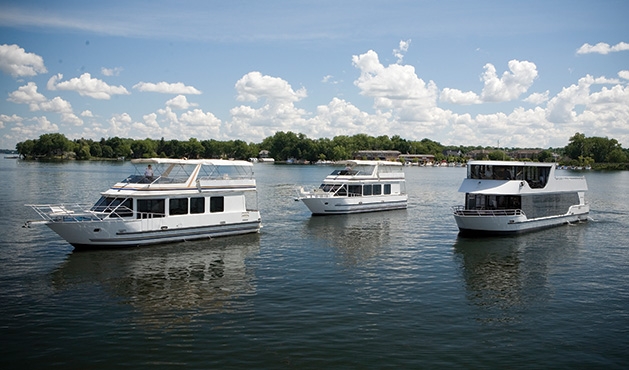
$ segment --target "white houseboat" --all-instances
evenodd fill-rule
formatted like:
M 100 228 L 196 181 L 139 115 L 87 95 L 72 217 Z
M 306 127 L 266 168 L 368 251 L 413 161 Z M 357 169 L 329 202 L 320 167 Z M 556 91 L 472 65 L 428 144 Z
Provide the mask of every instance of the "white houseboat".
M 107 247 L 127 247 L 259 232 L 261 225 L 260 213 L 257 206 L 257 192 L 252 163 L 244 161 L 165 159 L 156 158 L 131 160 L 136 167 L 136 174 L 130 176 L 101 193 L 101 197 L 92 207 L 73 204 L 30 205 L 43 219 L 43 221 L 28 221 L 27 226 L 36 223 L 44 223 L 76 248 Z
M 555 176 L 555 163 L 543 163 L 504 161 L 469 161 L 467 167 L 467 175 L 458 191 L 465 194 L 465 205 L 454 207 L 454 217 L 461 234 L 493 234 L 521 232 L 588 220 L 589 206 L 585 201 L 585 193 L 588 189 L 585 177 Z
M 298 196 L 296 200 L 301 200 L 310 210 L 315 215 L 343 214 L 401 209 L 407 208 L 408 197 L 405 186 L 405 176 L 401 162 L 349 160 L 345 169 L 337 169 L 325 178 L 319 188 L 306 190 L 302 187 L 298 189 Z

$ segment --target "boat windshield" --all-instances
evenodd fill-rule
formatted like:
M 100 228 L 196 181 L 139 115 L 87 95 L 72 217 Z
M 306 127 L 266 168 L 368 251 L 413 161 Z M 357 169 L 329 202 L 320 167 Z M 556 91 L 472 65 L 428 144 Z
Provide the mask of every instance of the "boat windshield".
M 133 203 L 131 198 L 119 197 L 108 197 L 102 196 L 94 205 L 91 209 L 91 211 L 102 213 L 114 213 L 114 215 L 122 217 L 128 217 L 133 215 Z

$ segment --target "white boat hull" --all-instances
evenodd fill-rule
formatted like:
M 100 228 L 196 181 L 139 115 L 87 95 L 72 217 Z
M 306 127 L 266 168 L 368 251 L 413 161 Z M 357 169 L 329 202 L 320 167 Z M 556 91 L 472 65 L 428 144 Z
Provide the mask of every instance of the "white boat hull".
M 381 211 L 403 209 L 407 209 L 407 201 L 408 197 L 405 195 L 393 195 L 389 196 L 350 197 L 303 197 L 299 199 L 307 206 L 314 215 L 345 214 Z
M 512 215 L 498 215 L 500 214 L 488 215 L 487 213 L 475 215 L 468 211 L 464 212 L 456 212 L 453 214 L 461 234 L 503 234 L 518 233 L 530 231 L 562 225 L 572 223 L 587 221 L 589 212 L 589 205 L 576 205 L 571 207 L 569 212 L 563 215 L 551 216 L 533 219 L 528 219 L 524 214 Z
M 61 222 L 46 222 L 47 226 L 76 248 L 84 249 L 98 247 L 127 247 L 176 242 L 199 239 L 204 239 L 225 236 L 259 232 L 261 225 L 259 212 L 255 211 L 222 216 L 222 220 L 204 220 L 200 218 L 192 222 L 188 220 L 187 224 L 182 218 L 178 219 L 174 217 L 136 220 L 125 220 L 117 219 L 97 221 Z

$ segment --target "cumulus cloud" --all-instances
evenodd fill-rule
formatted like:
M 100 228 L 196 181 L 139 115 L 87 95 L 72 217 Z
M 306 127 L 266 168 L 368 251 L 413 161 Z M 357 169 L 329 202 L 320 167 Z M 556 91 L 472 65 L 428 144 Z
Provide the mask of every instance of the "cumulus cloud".
M 628 80 L 629 80 L 629 70 L 623 70 L 619 72 L 618 71 L 618 76 L 623 79 Z
M 512 60 L 508 62 L 509 71 L 505 71 L 499 78 L 494 64 L 488 63 L 484 66 L 485 71 L 481 76 L 484 86 L 480 95 L 470 91 L 466 92 L 457 89 L 449 88 L 444 88 L 441 93 L 440 97 L 440 101 L 448 103 L 461 105 L 480 104 L 486 102 L 502 102 L 516 100 L 521 95 L 527 91 L 537 77 L 538 74 L 536 65 L 532 62 L 524 61 Z
M 101 67 L 101 73 L 105 76 L 111 77 L 112 76 L 119 76 L 123 69 L 124 68 L 119 67 L 111 68 L 107 68 L 103 67 L 102 69 Z
M 548 101 L 549 97 L 549 92 L 548 90 L 543 93 L 533 93 L 523 100 L 526 102 L 531 104 L 538 105 L 542 104 Z
M 399 48 L 393 50 L 393 55 L 397 58 L 397 62 L 398 64 L 402 63 L 405 53 L 407 52 L 411 42 L 410 38 L 409 40 L 401 40 L 399 43 Z
M 189 103 L 185 95 L 179 95 L 174 98 L 169 100 L 166 102 L 166 106 L 170 107 L 174 109 L 187 109 L 193 106 L 197 106 L 199 104 Z
M 455 89 L 448 88 L 444 88 L 440 95 L 440 101 L 453 104 L 464 105 L 478 104 L 482 103 L 481 99 L 476 93 L 469 91 L 470 92 L 465 92 Z
M 14 77 L 21 77 L 34 76 L 40 73 L 46 73 L 47 71 L 42 57 L 33 53 L 28 53 L 22 48 L 15 44 L 11 45 L 4 44 L 0 46 L 0 70 Z
M 191 86 L 187 86 L 181 82 L 173 83 L 162 82 L 156 83 L 140 82 L 132 87 L 132 88 L 142 92 L 152 92 L 172 94 L 176 94 L 197 95 L 201 94 L 202 92 Z
M 73 110 L 69 102 L 59 97 L 56 97 L 51 100 L 47 100 L 44 95 L 40 94 L 37 90 L 37 85 L 30 81 L 28 84 L 9 94 L 8 101 L 18 104 L 28 104 L 31 111 L 40 111 L 51 112 L 60 114 L 63 122 L 70 123 L 77 126 L 82 125 L 83 121 L 73 113 Z
M 307 93 L 305 87 L 296 91 L 292 89 L 291 85 L 286 81 L 280 78 L 263 75 L 260 72 L 254 71 L 243 76 L 235 85 L 237 92 L 237 100 L 242 101 L 256 102 L 260 99 L 265 99 L 270 102 L 285 103 L 290 103 L 298 101 L 306 97 Z
M 595 45 L 591 45 L 587 43 L 583 44 L 577 51 L 577 54 L 585 54 L 596 53 L 605 55 L 606 54 L 614 52 L 626 51 L 629 50 L 629 43 L 621 42 L 613 46 L 603 42 L 600 42 Z
M 516 99 L 522 94 L 527 91 L 537 77 L 538 73 L 534 62 L 511 60 L 508 65 L 510 72 L 504 72 L 500 78 L 497 76 L 495 67 L 489 63 L 485 65 L 485 72 L 482 77 L 484 83 L 484 87 L 480 98 L 485 102 L 497 102 L 510 101 Z
M 386 67 L 380 63 L 377 53 L 371 50 L 364 54 L 352 57 L 353 65 L 360 70 L 360 76 L 353 82 L 360 90 L 360 94 L 374 99 L 374 107 L 380 112 L 389 112 L 395 115 L 394 121 L 422 121 L 429 122 L 434 121 L 433 116 L 437 104 L 438 88 L 432 80 L 427 83 L 416 75 L 414 67 L 408 65 L 392 64 Z
M 30 106 L 30 110 L 34 111 L 38 109 L 38 104 L 47 101 L 46 97 L 37 91 L 38 87 L 34 82 L 29 82 L 28 84 L 20 87 L 15 91 L 10 93 L 9 96 L 8 101 L 18 104 L 27 104 Z
M 63 74 L 58 74 L 50 78 L 47 84 L 47 88 L 52 91 L 56 90 L 75 91 L 82 96 L 87 96 L 96 99 L 105 100 L 109 100 L 112 95 L 127 95 L 130 93 L 122 86 L 111 86 L 101 80 L 91 77 L 90 73 L 84 73 L 78 78 L 73 78 L 67 81 L 59 82 L 63 78 Z

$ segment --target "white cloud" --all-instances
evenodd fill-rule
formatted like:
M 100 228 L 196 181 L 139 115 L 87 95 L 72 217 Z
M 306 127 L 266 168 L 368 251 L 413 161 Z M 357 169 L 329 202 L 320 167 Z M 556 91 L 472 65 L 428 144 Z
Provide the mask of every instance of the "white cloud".
M 101 69 L 101 73 L 105 76 L 111 77 L 112 76 L 119 76 L 123 69 L 122 67 L 108 68 L 102 67 Z
M 407 65 L 392 64 L 386 67 L 381 64 L 376 53 L 371 50 L 364 54 L 352 57 L 353 64 L 361 71 L 360 77 L 353 83 L 361 90 L 359 94 L 374 98 L 374 107 L 378 109 L 403 111 L 407 109 L 431 108 L 436 106 L 438 91 L 433 81 L 426 83 L 416 75 L 414 67 Z
M 187 86 L 180 82 L 174 83 L 160 82 L 156 84 L 154 83 L 140 82 L 132 87 L 132 88 L 142 92 L 152 92 L 172 94 L 177 94 L 198 95 L 202 93 L 202 92 L 191 86 Z
M 199 104 L 189 103 L 185 95 L 179 95 L 174 98 L 171 99 L 166 102 L 166 106 L 170 107 L 174 109 L 187 109 L 193 106 L 197 106 Z
M 13 124 L 17 123 L 21 123 L 23 120 L 23 118 L 14 114 L 10 116 L 4 114 L 0 114 L 0 128 L 5 128 L 5 124 L 8 123 Z
M 42 57 L 33 53 L 28 53 L 22 48 L 15 44 L 11 45 L 4 44 L 0 46 L 0 70 L 14 77 L 36 76 L 39 73 L 46 73 L 47 71 Z
M 577 51 L 577 54 L 583 54 L 596 53 L 605 55 L 612 52 L 616 52 L 625 51 L 629 50 L 629 43 L 621 42 L 613 46 L 603 42 L 600 42 L 595 45 L 591 45 L 587 43 L 583 44 Z
M 38 87 L 34 82 L 30 82 L 25 85 L 20 87 L 15 91 L 9 94 L 8 101 L 18 104 L 29 104 L 32 112 L 38 109 L 38 104 L 47 101 L 46 97 L 37 91 Z
M 481 77 L 484 85 L 480 96 L 471 91 L 465 92 L 457 89 L 449 88 L 444 88 L 441 93 L 440 97 L 440 101 L 453 104 L 465 105 L 478 104 L 486 102 L 504 102 L 518 99 L 532 85 L 538 74 L 536 64 L 526 61 L 510 60 L 508 64 L 510 72 L 506 70 L 499 78 L 494 64 L 488 63 L 484 66 L 485 71 Z M 539 98 L 537 95 L 532 98 Z
M 305 88 L 294 91 L 288 82 L 280 78 L 263 75 L 260 72 L 254 71 L 243 76 L 240 80 L 236 82 L 235 87 L 238 93 L 237 100 L 242 101 L 256 102 L 260 99 L 263 98 L 270 102 L 283 103 L 290 103 L 298 101 L 306 97 L 307 93 Z
M 127 113 L 120 114 L 115 114 L 108 120 L 109 126 L 108 132 L 108 136 L 112 137 L 116 136 L 121 137 L 129 137 L 130 128 L 133 122 L 131 116 Z
M 89 110 L 85 110 L 79 114 L 83 117 L 90 117 L 90 118 L 94 117 L 93 113 Z
M 47 84 L 48 90 L 56 90 L 75 91 L 82 96 L 87 96 L 95 99 L 108 100 L 110 99 L 112 95 L 127 95 L 130 93 L 122 86 L 110 86 L 102 80 L 92 78 L 89 73 L 84 73 L 78 78 L 73 78 L 67 81 L 59 82 L 63 77 L 63 74 L 58 74 L 50 78 Z
M 405 53 L 407 52 L 411 42 L 410 38 L 409 40 L 403 41 L 405 40 L 401 40 L 399 43 L 399 48 L 393 50 L 393 55 L 397 58 L 397 62 L 398 64 L 402 63 Z
M 482 77 L 484 83 L 484 87 L 481 94 L 481 100 L 485 102 L 501 102 L 515 100 L 522 94 L 527 91 L 537 77 L 538 73 L 536 69 L 536 65 L 533 62 L 512 60 L 508 62 L 510 73 L 505 71 L 502 76 L 498 78 L 495 67 L 489 63 L 484 66 L 485 72 Z
M 629 70 L 623 70 L 619 72 L 618 71 L 618 76 L 623 79 L 628 80 L 629 80 Z
M 576 106 L 582 106 L 586 109 L 592 109 L 601 102 L 596 102 L 601 96 L 600 92 L 590 95 L 590 89 L 593 85 L 600 84 L 604 84 L 617 83 L 617 81 L 608 79 L 604 77 L 595 78 L 587 74 L 586 76 L 578 80 L 578 83 L 562 89 L 563 90 L 550 100 L 547 106 L 547 118 L 550 122 L 557 123 L 564 123 L 575 122 L 577 118 Z M 621 102 L 624 97 L 625 100 L 623 104 L 628 104 L 629 100 L 626 94 L 621 94 Z M 622 111 L 622 106 L 615 106 L 613 109 Z M 619 89 L 625 90 L 619 85 L 617 85 Z M 606 88 L 602 91 L 608 91 Z M 617 91 L 614 87 L 612 90 Z
M 477 94 L 471 91 L 467 92 L 463 92 L 456 89 L 444 88 L 440 95 L 440 101 L 453 104 L 465 105 L 478 104 L 482 102 Z
M 533 93 L 523 100 L 525 101 L 525 102 L 536 105 L 540 105 L 548 101 L 549 97 L 549 92 L 548 90 L 543 93 Z

